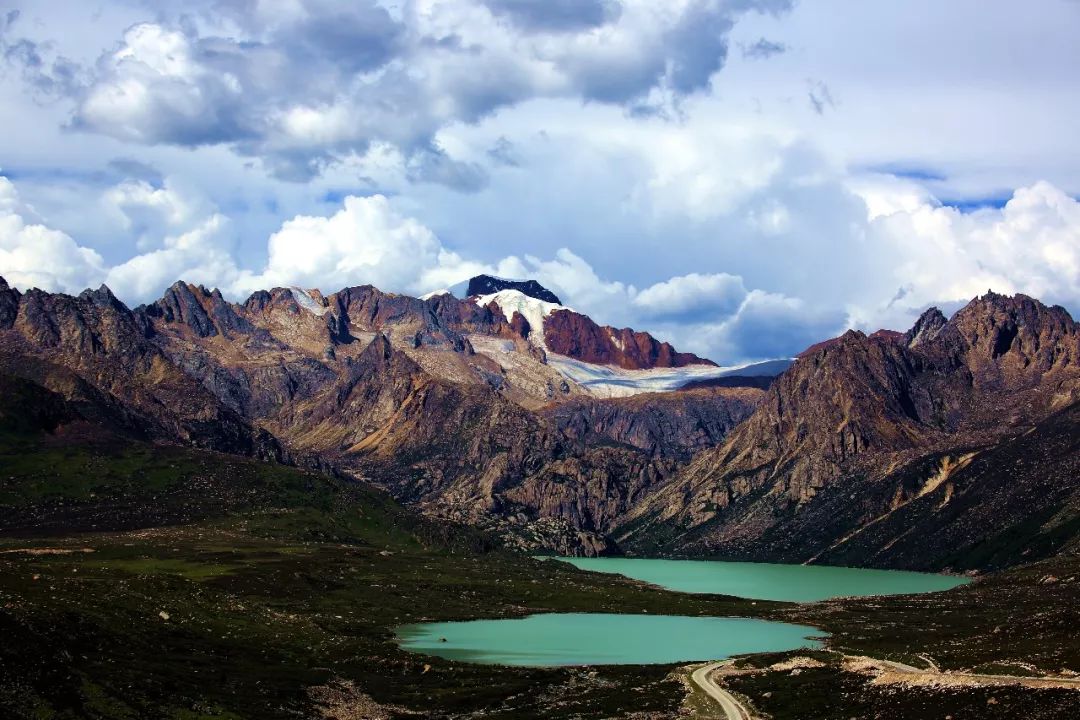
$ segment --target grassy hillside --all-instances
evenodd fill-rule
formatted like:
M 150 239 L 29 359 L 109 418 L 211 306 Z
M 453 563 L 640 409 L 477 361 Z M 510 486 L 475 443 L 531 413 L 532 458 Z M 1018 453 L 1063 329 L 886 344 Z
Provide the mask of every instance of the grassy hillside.
M 752 615 L 807 622 L 830 632 L 833 649 L 901 659 L 928 651 L 945 667 L 1014 668 L 1024 664 L 1049 672 L 1080 662 L 1075 631 L 1080 568 L 1072 561 L 990 577 L 961 591 L 911 598 L 853 600 L 801 606 L 669 593 L 626 580 L 494 551 L 485 537 L 473 531 L 425 520 L 363 484 L 253 460 L 180 447 L 154 445 L 108 431 L 35 386 L 16 383 L 0 390 L 0 526 L 0 718 L 374 718 L 383 717 L 604 718 L 672 717 L 685 693 L 668 666 L 535 669 L 471 665 L 401 652 L 393 642 L 394 627 L 407 622 L 510 616 L 545 611 Z M 934 690 L 894 689 L 875 700 L 867 680 L 831 666 L 814 671 L 838 691 L 815 717 L 856 717 L 867 708 L 894 718 L 935 704 Z M 777 718 L 804 704 L 809 688 L 790 672 L 748 679 L 744 690 Z M 1046 718 L 1078 697 L 1021 689 L 995 695 L 1003 710 L 1038 710 Z M 951 694 L 947 707 L 985 709 L 986 696 Z M 1013 623 L 1018 607 L 1026 623 Z
M 741 600 L 679 596 L 613 578 L 489 550 L 488 539 L 474 531 L 427 520 L 400 507 L 381 492 L 358 483 L 248 459 L 180 447 L 152 445 L 116 435 L 78 420 L 46 432 L 41 418 L 11 422 L 10 404 L 0 419 L 0 636 L 0 716 L 23 718 L 235 718 L 353 717 L 344 712 L 385 705 L 467 712 L 487 708 L 496 717 L 610 717 L 629 707 L 622 689 L 635 686 L 634 708 L 672 711 L 681 700 L 681 689 L 664 668 L 613 668 L 600 671 L 505 669 L 466 665 L 403 653 L 393 643 L 393 628 L 409 621 L 516 615 L 542 610 L 746 614 L 756 608 Z

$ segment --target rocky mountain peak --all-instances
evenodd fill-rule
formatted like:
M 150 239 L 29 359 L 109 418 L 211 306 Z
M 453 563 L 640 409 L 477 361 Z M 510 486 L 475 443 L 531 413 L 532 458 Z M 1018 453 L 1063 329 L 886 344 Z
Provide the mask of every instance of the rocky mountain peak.
M 103 284 L 96 290 L 85 289 L 79 296 L 80 299 L 88 301 L 99 307 L 104 308 L 110 307 L 119 308 L 127 308 L 112 292 L 112 290 Z
M 1050 369 L 1077 364 L 1080 360 L 1080 327 L 1063 307 L 1046 305 L 1035 299 L 1021 294 L 1010 296 L 988 293 L 973 300 L 955 314 L 942 334 L 951 337 L 951 346 L 961 348 L 969 357 L 969 362 L 976 370 L 992 368 L 998 380 L 1019 380 L 1021 375 L 1034 379 Z
M 375 336 L 359 356 L 358 361 L 362 363 L 367 363 L 376 366 L 384 365 L 392 359 L 394 350 L 389 340 L 383 333 L 379 332 Z
M 910 347 L 914 347 L 934 339 L 947 322 L 947 320 L 941 311 L 935 307 L 931 307 L 922 313 L 913 326 L 904 336 L 905 344 Z
M 0 276 L 0 328 L 10 327 L 14 322 L 18 312 L 19 300 L 20 295 L 18 291 L 10 287 L 4 279 Z
M 528 296 L 545 302 L 562 305 L 561 300 L 554 293 L 543 286 L 535 280 L 511 280 L 488 275 L 478 275 L 469 280 L 467 291 L 467 297 L 473 297 L 489 295 L 505 290 L 516 290 Z
M 186 326 L 198 337 L 203 338 L 219 335 L 228 338 L 237 333 L 249 333 L 254 329 L 247 321 L 239 316 L 231 304 L 226 301 L 219 290 L 209 290 L 204 287 L 178 281 L 169 287 L 162 298 L 144 309 L 145 313 L 152 317 L 164 319 L 167 323 L 175 323 Z

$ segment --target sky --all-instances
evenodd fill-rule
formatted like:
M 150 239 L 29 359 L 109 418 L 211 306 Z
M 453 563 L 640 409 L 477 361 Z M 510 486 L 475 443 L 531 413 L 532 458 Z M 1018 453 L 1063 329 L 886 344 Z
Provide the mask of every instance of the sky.
M 105 283 L 129 305 L 152 301 L 177 279 L 219 288 L 236 301 L 261 288 L 292 285 L 329 292 L 360 283 L 418 296 L 481 273 L 536 279 L 601 323 L 638 328 L 724 364 L 793 355 L 812 343 L 847 330 L 905 329 L 930 305 L 950 313 L 986 290 L 1027 294 L 1080 311 L 1080 42 L 1080 1 L 912 0 L 904 3 L 851 0 L 293 0 L 0 0 L 0 274 L 13 286 L 74 293 Z

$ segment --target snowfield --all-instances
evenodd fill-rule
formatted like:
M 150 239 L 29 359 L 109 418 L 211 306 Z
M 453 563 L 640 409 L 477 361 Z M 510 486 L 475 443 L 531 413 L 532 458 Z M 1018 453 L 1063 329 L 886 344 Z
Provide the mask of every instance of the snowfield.
M 725 367 L 694 365 L 677 368 L 661 368 L 638 370 L 628 370 L 616 366 L 592 364 L 557 354 L 549 353 L 547 359 L 549 365 L 596 397 L 624 397 L 643 393 L 672 391 L 695 381 L 742 375 L 756 376 L 763 375 L 771 376 L 783 371 L 790 364 L 791 360 L 779 360 Z

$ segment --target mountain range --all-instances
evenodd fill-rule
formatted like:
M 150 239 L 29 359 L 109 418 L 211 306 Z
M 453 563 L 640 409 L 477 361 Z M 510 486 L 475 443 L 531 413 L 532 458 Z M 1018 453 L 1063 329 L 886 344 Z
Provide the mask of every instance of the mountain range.
M 814 345 L 795 359 L 749 368 L 723 368 L 637 330 L 600 325 L 537 283 L 481 276 L 460 287 L 416 299 L 360 285 L 328 295 L 289 287 L 257 292 L 241 303 L 228 302 L 218 291 L 177 282 L 157 301 L 131 310 L 104 287 L 74 296 L 12 289 L 0 278 L 0 380 L 31 398 L 20 421 L 56 434 L 94 432 L 195 447 L 311 469 L 378 486 L 432 518 L 477 526 L 513 548 L 574 554 L 626 553 L 953 570 L 1001 567 L 1077 550 L 1080 534 L 1080 431 L 1080 328 L 1065 310 L 1024 296 L 984 295 L 949 317 L 929 308 L 908 332 L 849 333 Z

